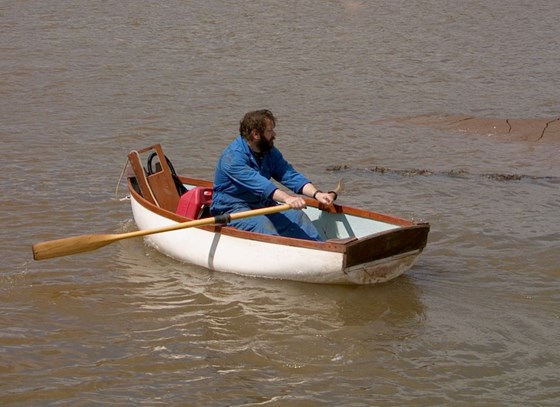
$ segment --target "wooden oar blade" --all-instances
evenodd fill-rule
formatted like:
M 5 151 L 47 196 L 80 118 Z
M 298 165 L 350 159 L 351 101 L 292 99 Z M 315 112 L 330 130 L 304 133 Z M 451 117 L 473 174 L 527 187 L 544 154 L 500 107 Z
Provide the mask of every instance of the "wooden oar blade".
M 121 235 L 107 234 L 92 234 L 66 238 L 38 243 L 32 246 L 34 260 L 40 260 L 64 256 L 96 250 L 113 242 L 121 239 Z
M 340 179 L 337 184 L 337 185 L 334 190 L 335 191 L 337 195 L 341 193 L 344 189 L 344 179 Z

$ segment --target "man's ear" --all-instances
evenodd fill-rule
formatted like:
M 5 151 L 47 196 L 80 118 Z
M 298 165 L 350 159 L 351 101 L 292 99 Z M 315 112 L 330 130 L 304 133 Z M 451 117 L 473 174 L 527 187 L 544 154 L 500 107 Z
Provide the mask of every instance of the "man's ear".
M 254 140 L 256 140 L 260 139 L 260 135 L 257 130 L 252 130 L 251 134 L 251 138 Z

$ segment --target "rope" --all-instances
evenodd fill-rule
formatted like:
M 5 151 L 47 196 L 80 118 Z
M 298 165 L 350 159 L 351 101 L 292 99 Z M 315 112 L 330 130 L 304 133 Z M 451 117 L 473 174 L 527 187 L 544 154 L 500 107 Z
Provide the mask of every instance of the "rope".
M 119 187 L 122 180 L 124 174 L 128 166 L 129 162 L 128 156 L 124 166 L 118 181 L 116 186 L 115 193 L 115 198 L 120 201 L 128 199 L 128 196 L 122 199 L 119 199 L 118 196 Z

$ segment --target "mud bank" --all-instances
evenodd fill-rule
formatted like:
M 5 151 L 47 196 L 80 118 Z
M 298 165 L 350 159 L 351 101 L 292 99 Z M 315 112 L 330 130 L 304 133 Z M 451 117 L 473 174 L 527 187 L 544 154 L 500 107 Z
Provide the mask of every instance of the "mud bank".
M 465 169 L 455 169 L 447 171 L 436 171 L 428 169 L 411 168 L 407 169 L 394 169 L 386 167 L 378 166 L 358 168 L 353 168 L 345 164 L 333 165 L 326 168 L 327 171 L 334 172 L 363 172 L 380 174 L 385 175 L 396 175 L 406 177 L 410 177 L 421 176 L 425 177 L 432 176 L 443 176 L 457 178 L 485 178 L 500 181 L 542 180 L 560 182 L 560 177 L 550 176 L 537 176 L 521 174 L 493 173 L 478 173 L 469 171 Z
M 404 124 L 428 126 L 441 130 L 448 130 L 483 136 L 494 137 L 498 139 L 519 141 L 540 142 L 560 142 L 560 117 L 539 119 L 515 119 L 493 118 L 486 118 L 458 115 L 422 115 L 417 116 L 394 119 L 394 121 L 400 124 Z

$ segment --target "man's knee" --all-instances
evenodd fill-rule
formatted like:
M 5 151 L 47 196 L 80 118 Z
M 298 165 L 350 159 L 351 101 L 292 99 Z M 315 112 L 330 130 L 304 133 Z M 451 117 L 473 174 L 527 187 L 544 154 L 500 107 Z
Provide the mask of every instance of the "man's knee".
M 265 234 L 274 235 L 278 235 L 276 228 L 272 222 L 265 216 L 258 216 L 249 218 L 238 220 L 231 223 L 231 226 L 235 227 L 242 230 Z

